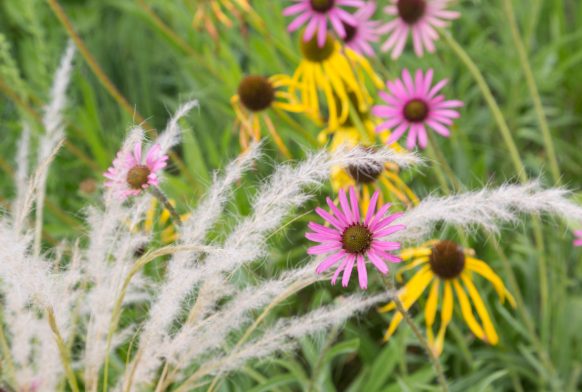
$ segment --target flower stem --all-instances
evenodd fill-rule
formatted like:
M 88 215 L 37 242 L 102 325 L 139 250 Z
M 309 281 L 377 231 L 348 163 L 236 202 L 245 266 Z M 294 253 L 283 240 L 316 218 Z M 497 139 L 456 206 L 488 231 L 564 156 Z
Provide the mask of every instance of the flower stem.
M 180 226 L 182 222 L 179 215 L 173 206 L 165 195 L 160 189 L 155 186 L 152 186 L 148 188 L 150 192 L 159 202 L 163 204 L 165 209 L 167 209 L 170 213 L 175 226 Z
M 560 172 L 554 146 L 541 99 L 532 70 L 524 44 L 518 28 L 513 7 L 511 0 L 502 1 L 504 6 L 511 31 L 512 36 L 518 55 L 528 88 L 530 92 L 534 105 L 535 110 L 542 133 L 544 143 L 550 166 L 550 170 L 552 174 L 555 183 L 559 186 L 561 181 L 560 176 Z
M 79 392 L 79 388 L 75 374 L 73 370 L 72 365 L 71 359 L 65 343 L 60 332 L 56 323 L 54 312 L 52 308 L 47 308 L 47 316 L 49 325 L 52 331 L 61 357 L 61 361 L 63 366 L 65 370 L 66 377 L 68 381 L 70 387 L 73 392 Z
M 395 294 L 392 299 L 394 302 L 398 311 L 402 314 L 403 318 L 411 329 L 428 356 L 434 368 L 439 383 L 444 392 L 449 392 L 448 384 L 439 360 L 429 345 L 427 341 L 402 303 L 397 294 Z M 395 292 L 394 276 L 391 274 L 384 279 L 385 283 L 389 292 Z
M 513 164 L 517 171 L 518 176 L 521 182 L 527 182 L 528 178 L 526 172 L 516 145 L 512 137 L 511 132 L 495 99 L 483 75 L 473 61 L 465 51 L 448 32 L 441 30 L 441 35 L 454 52 L 465 65 L 476 81 L 489 107 L 500 130 L 503 139 L 509 151 Z
M 492 113 L 504 140 L 509 150 L 512 161 L 521 183 L 527 183 L 529 179 L 506 120 L 483 75 L 470 57 L 465 51 L 448 32 L 441 30 L 440 33 L 452 50 L 466 66 L 476 81 Z M 540 290 L 540 321 L 541 338 L 543 342 L 548 342 L 549 319 L 549 290 L 547 261 L 545 254 L 545 247 L 541 222 L 539 216 L 535 215 L 532 218 L 532 225 L 536 250 L 538 257 L 538 267 Z M 541 350 L 539 354 L 541 358 L 547 358 L 550 372 L 555 376 L 555 371 L 545 350 Z

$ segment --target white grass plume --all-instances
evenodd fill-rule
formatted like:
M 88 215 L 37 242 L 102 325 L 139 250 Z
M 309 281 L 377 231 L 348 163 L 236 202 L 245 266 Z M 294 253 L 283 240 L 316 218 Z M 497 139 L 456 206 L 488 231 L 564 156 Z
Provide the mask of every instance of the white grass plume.
M 64 120 L 63 113 L 67 102 L 66 91 L 70 81 L 73 64 L 73 60 L 75 49 L 73 42 L 69 40 L 66 51 L 62 58 L 58 69 L 55 76 L 50 95 L 50 100 L 44 111 L 43 119 L 42 120 L 45 131 L 39 142 L 38 155 L 38 162 L 44 162 L 47 158 L 64 137 Z M 40 253 L 44 204 L 48 171 L 48 166 L 46 172 L 43 172 L 39 180 L 38 190 L 36 200 L 36 215 L 34 249 L 36 256 Z
M 198 100 L 192 100 L 180 106 L 177 110 L 174 115 L 169 121 L 165 129 L 158 137 L 155 142 L 155 143 L 159 144 L 163 153 L 167 153 L 168 150 L 180 142 L 181 138 L 181 129 L 179 125 L 179 120 L 185 116 L 194 108 L 199 106 Z
M 405 215 L 397 223 L 406 225 L 406 230 L 400 231 L 390 236 L 392 241 L 412 242 L 420 242 L 430 237 L 436 224 L 445 223 L 469 230 L 480 228 L 492 233 L 497 233 L 500 229 L 500 224 L 504 222 L 517 222 L 521 214 L 546 214 L 558 217 L 566 221 L 570 219 L 582 220 L 582 208 L 566 197 L 571 193 L 562 188 L 543 189 L 538 182 L 533 182 L 523 185 L 504 185 L 496 189 L 485 188 L 476 192 L 472 192 L 445 197 L 428 197 L 421 201 L 419 205 L 407 211 Z

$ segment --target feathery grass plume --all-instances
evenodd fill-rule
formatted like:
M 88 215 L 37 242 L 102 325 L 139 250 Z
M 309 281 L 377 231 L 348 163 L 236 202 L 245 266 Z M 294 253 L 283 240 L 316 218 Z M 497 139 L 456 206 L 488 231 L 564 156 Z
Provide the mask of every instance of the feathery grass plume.
M 160 146 L 161 152 L 162 154 L 166 154 L 169 150 L 171 148 L 180 142 L 182 131 L 179 124 L 179 120 L 186 116 L 192 109 L 199 106 L 198 100 L 192 100 L 185 103 L 178 108 L 175 113 L 169 121 L 165 129 L 158 137 L 154 143 Z
M 391 236 L 392 240 L 411 243 L 417 243 L 429 238 L 436 224 L 442 222 L 468 230 L 478 227 L 492 233 L 499 233 L 499 222 L 517 222 L 520 214 L 524 213 L 533 214 L 546 214 L 556 216 L 565 220 L 570 219 L 582 220 L 582 207 L 567 198 L 570 192 L 562 188 L 543 189 L 538 182 L 531 182 L 524 185 L 503 185 L 496 189 L 485 188 L 479 191 L 455 195 L 448 197 L 427 197 L 417 206 L 408 210 L 399 222 L 407 227 L 407 230 L 396 233 Z
M 182 310 L 182 304 L 186 297 L 194 288 L 195 283 L 198 279 L 195 272 L 195 265 L 201 254 L 195 252 L 174 254 L 169 262 L 166 280 L 159 286 L 158 295 L 151 307 L 148 321 L 144 325 L 140 340 L 139 350 L 145 353 L 137 357 L 141 363 L 135 376 L 138 381 L 151 375 L 162 361 L 156 353 L 161 343 L 169 337 L 168 329 Z M 223 176 L 216 176 L 212 186 L 180 230 L 179 244 L 186 244 L 195 245 L 202 244 L 208 232 L 220 217 L 233 186 L 251 166 L 254 161 L 260 156 L 260 144 L 254 144 L 247 152 L 228 165 Z M 229 290 L 215 290 L 215 298 L 219 298 Z
M 63 114 L 67 102 L 66 91 L 69 84 L 73 67 L 73 59 L 75 52 L 75 47 L 73 42 L 69 40 L 66 51 L 62 58 L 54 79 L 50 94 L 50 99 L 49 104 L 45 107 L 42 121 L 45 131 L 39 142 L 38 155 L 38 162 L 43 162 L 51 153 L 57 145 L 64 137 L 65 133 L 64 129 Z M 40 254 L 42 225 L 48 168 L 43 172 L 39 180 L 39 186 L 36 198 L 36 213 L 35 234 L 34 251 L 36 255 Z
M 226 355 L 205 363 L 188 381 L 192 382 L 206 374 L 223 373 L 237 369 L 250 360 L 258 358 L 265 358 L 277 352 L 291 351 L 296 345 L 296 340 L 342 324 L 349 318 L 391 298 L 395 294 L 390 291 L 372 296 L 353 295 L 348 297 L 338 299 L 336 304 L 323 307 L 313 311 L 303 316 L 280 320 L 264 332 L 262 336 L 244 345 L 235 351 Z
M 26 213 L 22 210 L 28 184 L 29 173 L 30 145 L 30 132 L 31 132 L 29 124 L 25 122 L 22 131 L 17 150 L 15 162 L 16 168 L 14 179 L 16 190 L 14 205 L 12 207 L 12 214 L 16 221 L 21 221 L 17 225 L 22 226 L 22 221 L 25 217 Z

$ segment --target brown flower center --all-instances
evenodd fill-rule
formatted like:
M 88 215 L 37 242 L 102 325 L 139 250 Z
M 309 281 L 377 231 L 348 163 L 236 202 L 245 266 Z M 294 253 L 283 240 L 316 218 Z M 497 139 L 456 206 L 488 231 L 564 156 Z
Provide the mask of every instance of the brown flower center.
M 145 165 L 138 165 L 133 167 L 128 171 L 127 178 L 127 182 L 131 189 L 136 189 L 134 190 L 142 189 L 144 184 L 145 186 L 148 181 L 148 177 L 151 172 L 149 168 Z
M 335 1 L 336 0 L 310 0 L 311 8 L 315 11 L 319 13 L 325 13 L 334 7 Z
M 372 240 L 372 234 L 369 229 L 365 226 L 360 224 L 355 224 L 345 229 L 342 235 L 342 239 L 343 249 L 349 253 L 356 254 L 362 254 L 366 252 L 370 247 Z
M 433 246 L 429 261 L 430 267 L 435 274 L 442 279 L 453 279 L 458 277 L 463 271 L 465 267 L 465 255 L 461 246 L 452 241 L 444 240 Z
M 406 104 L 403 111 L 404 116 L 408 121 L 413 122 L 422 122 L 428 117 L 429 111 L 428 106 L 425 101 L 418 99 L 413 99 Z
M 346 35 L 343 39 L 344 43 L 349 44 L 356 36 L 358 31 L 357 26 L 353 26 L 349 24 L 343 22 L 343 26 L 346 33 Z
M 351 165 L 346 168 L 349 175 L 359 184 L 369 184 L 375 182 L 380 176 L 384 169 L 383 165 L 379 164 L 370 163 L 366 165 Z M 365 147 L 361 146 L 361 148 L 367 151 L 374 151 L 374 147 Z
M 305 41 L 301 37 L 301 50 L 303 57 L 312 62 L 317 62 L 321 63 L 331 57 L 334 52 L 335 48 L 335 42 L 331 35 L 327 34 L 326 40 L 322 48 L 318 46 L 316 34 L 311 40 Z
M 238 89 L 238 94 L 243 105 L 249 110 L 255 112 L 262 111 L 270 107 L 274 100 L 275 96 L 275 91 L 268 79 L 262 76 L 250 75 L 244 78 L 240 83 Z
M 427 2 L 426 4 L 426 0 L 398 0 L 397 7 L 398 13 L 401 19 L 408 24 L 411 25 L 415 24 L 425 13 Z

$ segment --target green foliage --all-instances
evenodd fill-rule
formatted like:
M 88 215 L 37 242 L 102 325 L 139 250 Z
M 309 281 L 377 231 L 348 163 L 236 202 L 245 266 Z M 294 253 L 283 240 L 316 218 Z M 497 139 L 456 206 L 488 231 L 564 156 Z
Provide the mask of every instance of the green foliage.
M 253 5 L 264 24 L 236 22 L 231 29 L 218 25 L 220 41 L 214 42 L 205 31 L 196 31 L 190 26 L 193 12 L 190 2 L 178 0 L 127 1 L 111 0 L 62 1 L 62 5 L 105 73 L 140 114 L 158 130 L 181 101 L 197 97 L 202 107 L 191 116 L 182 146 L 176 152 L 186 164 L 187 174 L 172 166 L 165 188 L 172 198 L 189 206 L 203 193 L 215 170 L 240 152 L 234 114 L 229 103 L 243 74 L 291 74 L 299 61 L 298 36 L 286 33 L 287 20 L 280 13 L 285 2 L 254 0 Z M 441 359 L 453 391 L 574 391 L 582 389 L 582 274 L 581 251 L 572 249 L 569 230 L 582 224 L 574 221 L 569 228 L 554 222 L 544 222 L 544 246 L 548 262 L 549 310 L 541 313 L 538 256 L 529 225 L 505 229 L 499 238 L 526 306 L 516 310 L 498 304 L 490 287 L 481 285 L 502 342 L 492 348 L 474 339 L 456 313 Z M 360 320 L 350 322 L 345 329 L 303 342 L 299 352 L 262 362 L 220 381 L 220 391 L 358 391 L 375 392 L 436 390 L 433 370 L 404 324 L 388 343 L 381 342 L 388 320 L 372 311 Z M 582 72 L 582 4 L 574 0 L 515 0 L 514 6 L 558 154 L 563 183 L 579 192 L 581 181 Z M 79 54 L 71 88 L 67 130 L 68 140 L 77 151 L 65 148 L 50 173 L 47 201 L 51 206 L 45 215 L 47 245 L 71 238 L 80 228 L 84 207 L 96 197 L 78 188 L 83 180 L 102 182 L 102 172 L 107 168 L 134 117 L 122 109 L 105 89 Z M 23 119 L 40 129 L 27 108 L 42 114 L 53 70 L 66 43 L 67 34 L 46 3 L 40 0 L 0 1 L 0 83 L 0 139 L 0 209 L 13 192 L 11 176 L 15 148 Z M 463 16 L 452 24 L 451 33 L 479 66 L 504 113 L 529 175 L 552 185 L 543 141 L 530 96 L 500 0 L 464 0 L 456 3 Z M 450 139 L 437 140 L 440 148 L 463 188 L 472 189 L 517 178 L 492 116 L 472 76 L 444 42 L 437 43 L 437 53 L 418 59 L 409 50 L 395 63 L 383 54 L 372 62 L 383 79 L 395 77 L 403 67 L 435 68 L 436 78 L 448 78 L 447 96 L 460 98 L 466 103 Z M 252 279 L 306 262 L 304 232 L 309 215 L 291 221 L 282 232 L 273 235 L 271 260 L 241 274 L 241 279 Z M 278 131 L 297 159 L 316 146 L 318 127 L 299 115 L 273 115 Z M 313 304 L 342 294 L 326 282 L 307 289 L 281 305 L 270 317 L 295 315 L 306 311 Z M 476 232 L 470 244 L 502 277 L 512 292 L 516 289 L 489 239 Z M 420 197 L 442 192 L 430 166 L 410 175 L 410 185 Z M 250 195 L 238 192 L 232 211 L 247 213 Z M 422 300 L 413 309 L 418 325 L 423 325 Z M 166 31 L 140 4 L 146 4 L 170 29 Z M 257 183 L 271 168 L 259 165 L 253 175 Z M 267 152 L 274 159 L 281 159 L 273 142 L 267 139 Z M 112 364 L 113 369 L 121 370 L 125 358 L 119 355 Z M 370 291 L 383 289 L 379 281 L 370 284 Z M 21 102 L 17 102 L 8 90 L 15 92 Z

